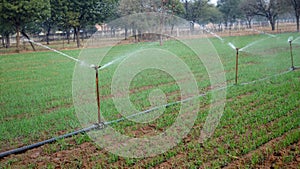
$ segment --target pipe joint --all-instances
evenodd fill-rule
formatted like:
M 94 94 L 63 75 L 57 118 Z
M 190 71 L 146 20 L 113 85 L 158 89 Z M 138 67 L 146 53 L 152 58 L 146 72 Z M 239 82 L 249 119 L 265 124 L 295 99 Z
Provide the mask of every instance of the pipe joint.
M 98 130 L 101 130 L 105 128 L 106 128 L 106 127 L 105 123 L 101 122 L 99 123 L 97 123 L 93 124 L 97 127 L 94 129 Z
M 93 64 L 91 65 L 90 66 L 90 67 L 96 70 L 97 70 L 102 66 L 98 66 Z

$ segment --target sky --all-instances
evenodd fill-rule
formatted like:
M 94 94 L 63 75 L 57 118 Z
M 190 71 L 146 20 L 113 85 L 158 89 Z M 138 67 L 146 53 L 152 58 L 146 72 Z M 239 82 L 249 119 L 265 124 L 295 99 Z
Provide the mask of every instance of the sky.
M 217 0 L 211 0 L 211 3 L 216 4 L 217 4 Z

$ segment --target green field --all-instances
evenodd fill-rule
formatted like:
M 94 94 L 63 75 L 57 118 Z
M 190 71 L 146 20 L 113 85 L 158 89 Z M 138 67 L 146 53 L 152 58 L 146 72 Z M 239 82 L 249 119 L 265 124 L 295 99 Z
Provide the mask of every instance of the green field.
M 297 164 L 300 152 L 299 146 L 300 134 L 300 70 L 286 72 L 291 68 L 290 47 L 287 40 L 290 36 L 299 37 L 299 33 L 279 34 L 274 38 L 262 35 L 231 37 L 225 37 L 223 42 L 216 38 L 209 39 L 223 63 L 227 85 L 227 91 L 225 111 L 217 128 L 212 138 L 202 144 L 198 143 L 200 132 L 208 114 L 211 96 L 209 92 L 210 83 L 208 75 L 203 64 L 192 51 L 188 49 L 179 41 L 170 40 L 160 47 L 158 42 L 144 42 L 137 44 L 120 45 L 113 47 L 101 64 L 106 63 L 127 53 L 138 50 L 156 48 L 171 51 L 186 63 L 196 78 L 200 93 L 209 93 L 205 96 L 198 98 L 200 109 L 194 126 L 187 136 L 176 146 L 163 154 L 149 158 L 135 159 L 119 157 L 104 150 L 96 145 L 85 135 L 81 135 L 66 139 L 17 155 L 10 156 L 0 160 L 0 168 L 22 168 L 37 167 L 51 168 L 58 166 L 65 168 L 77 167 L 82 168 L 132 167 L 139 168 L 178 166 L 182 168 L 218 168 L 227 166 L 234 167 L 234 160 L 239 161 L 236 165 L 245 168 L 258 167 L 268 161 L 269 157 L 284 150 L 289 150 L 290 146 L 296 145 L 294 151 L 286 151 L 280 155 L 284 160 L 270 165 L 280 168 Z M 0 133 L 0 152 L 40 141 L 82 128 L 75 113 L 72 95 L 72 81 L 75 63 L 68 59 L 53 52 L 37 52 L 31 53 L 0 55 Z M 135 107 L 141 111 L 152 108 L 147 96 L 154 89 L 160 89 L 166 94 L 168 103 L 176 102 L 180 97 L 179 87 L 174 79 L 166 73 L 151 69 L 139 73 L 130 84 L 130 99 Z M 181 105 L 174 105 L 166 108 L 164 115 L 152 122 L 144 124 L 139 124 L 126 120 L 112 126 L 121 133 L 133 137 L 141 137 L 154 135 L 166 130 L 175 120 Z M 101 110 L 106 120 L 115 120 L 121 117 L 113 104 L 110 86 L 113 74 L 117 65 L 112 66 L 100 72 Z M 234 86 L 235 72 L 235 51 L 228 46 L 229 41 L 239 48 L 253 44 L 244 50 L 240 52 L 239 65 L 239 84 Z M 294 61 L 296 66 L 300 67 L 300 40 L 296 40 L 293 46 Z M 71 56 L 78 57 L 80 50 L 63 51 Z M 86 49 L 85 52 L 95 53 L 104 49 Z M 34 158 L 30 156 L 36 152 L 40 155 Z M 193 39 L 189 41 L 201 41 L 201 39 Z M 94 123 L 89 120 L 86 125 Z M 96 117 L 96 111 L 91 118 Z M 180 77 L 184 80 L 184 74 Z

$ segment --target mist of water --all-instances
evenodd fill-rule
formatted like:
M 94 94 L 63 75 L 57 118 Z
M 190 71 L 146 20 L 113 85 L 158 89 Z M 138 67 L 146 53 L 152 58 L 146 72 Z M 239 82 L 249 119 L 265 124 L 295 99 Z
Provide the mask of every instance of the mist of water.
M 127 56 L 125 55 L 126 56 L 122 56 L 111 61 L 105 64 L 98 69 L 101 70 L 106 68 L 122 60 Z
M 276 36 L 271 34 L 261 31 L 254 29 L 250 29 L 253 31 L 257 32 L 261 34 L 264 34 L 268 36 L 274 38 L 278 36 Z
M 220 41 L 224 42 L 224 39 L 222 38 L 218 35 L 217 34 L 206 29 L 201 28 L 203 29 L 203 30 L 209 33 L 220 40 Z
M 295 39 L 294 38 L 293 43 L 300 44 L 300 37 L 299 37 Z
M 67 54 L 57 50 L 49 47 L 49 46 L 44 45 L 40 43 L 38 43 L 32 40 L 24 39 L 25 42 L 30 42 L 36 45 L 52 51 L 68 58 L 74 61 L 79 63 L 81 65 L 79 66 L 91 67 L 91 65 L 81 60 L 75 58 Z
M 102 70 L 108 67 L 110 67 L 110 66 L 119 62 L 126 58 L 128 55 L 125 55 L 121 56 L 103 65 L 98 69 L 101 70 Z M 138 49 L 140 50 L 144 50 L 142 49 L 149 47 L 147 46 L 152 46 L 156 43 L 147 43 L 147 45 L 143 45 L 143 46 Z
M 234 44 L 233 45 L 230 41 L 228 44 L 232 49 L 236 50 L 237 49 Z
M 240 49 L 240 51 L 244 51 L 250 47 L 255 45 L 261 41 L 266 40 L 264 39 L 260 39 L 262 40 L 255 41 L 251 43 Z
M 40 43 L 34 42 L 36 41 L 26 39 L 26 40 L 23 41 L 34 43 L 32 44 L 34 44 L 38 46 L 40 46 L 47 49 L 57 53 L 68 58 L 74 60 L 72 61 L 83 63 L 83 62 L 78 59 L 77 59 L 62 52 L 55 49 L 49 47 Z
M 295 41 L 300 40 L 300 37 L 299 37 L 294 40 Z

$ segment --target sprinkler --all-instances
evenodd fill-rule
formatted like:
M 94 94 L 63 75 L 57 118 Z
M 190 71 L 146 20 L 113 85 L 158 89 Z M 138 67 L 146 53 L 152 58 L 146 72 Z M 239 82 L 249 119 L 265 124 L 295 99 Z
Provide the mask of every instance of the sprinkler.
M 291 69 L 294 70 L 295 70 L 294 64 L 293 53 L 292 45 L 293 39 L 291 38 L 290 37 L 288 41 L 290 45 L 291 61 L 291 66 L 292 64 Z
M 235 80 L 235 84 L 237 84 L 238 80 L 238 64 L 239 52 L 239 48 L 236 48 L 236 69 Z
M 233 49 L 236 50 L 236 67 L 235 80 L 235 84 L 237 84 L 238 80 L 238 62 L 239 52 L 240 48 L 238 48 L 233 44 L 231 42 L 227 44 Z M 243 49 L 244 48 L 240 49 L 243 50 Z
M 95 69 L 96 75 L 96 80 L 95 78 L 96 84 L 96 88 L 97 102 L 98 118 L 98 124 L 96 124 L 100 126 L 99 127 L 105 124 L 101 123 L 101 119 L 100 108 L 100 99 L 99 90 L 98 75 L 98 69 L 102 66 L 91 65 L 90 67 L 94 69 Z

